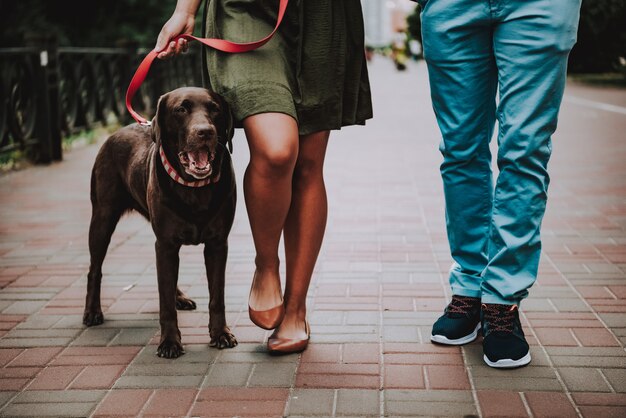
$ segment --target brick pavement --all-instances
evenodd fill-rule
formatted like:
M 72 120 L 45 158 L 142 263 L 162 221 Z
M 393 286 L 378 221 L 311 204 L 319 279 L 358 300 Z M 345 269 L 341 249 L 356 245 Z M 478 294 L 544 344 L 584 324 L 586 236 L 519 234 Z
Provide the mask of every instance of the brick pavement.
M 539 280 L 522 306 L 524 327 L 530 339 L 533 362 L 524 369 L 506 371 L 490 369 L 482 361 L 480 340 L 462 348 L 435 346 L 429 342 L 430 326 L 450 297 L 445 275 L 451 263 L 446 242 L 437 144 L 439 137 L 430 105 L 424 64 L 412 65 L 406 73 L 395 73 L 390 64 L 377 57 L 371 67 L 376 118 L 366 128 L 352 127 L 333 134 L 326 166 L 330 211 L 327 234 L 311 288 L 309 302 L 312 342 L 304 355 L 269 357 L 263 344 L 269 333 L 256 327 L 248 320 L 246 306 L 254 253 L 242 198 L 230 242 L 226 297 L 228 320 L 241 345 L 224 352 L 208 347 L 208 294 L 200 248 L 186 246 L 181 255 L 180 285 L 198 302 L 198 311 L 178 314 L 187 354 L 176 360 L 159 359 L 155 354 L 158 337 L 158 310 L 152 230 L 138 215 L 128 216 L 117 226 L 104 267 L 103 304 L 106 323 L 87 330 L 81 323 L 88 264 L 87 235 L 90 208 L 88 196 L 90 169 L 98 146 L 71 151 L 63 162 L 0 177 L 0 416 L 492 416 L 573 417 L 626 416 L 626 184 L 625 111 L 622 93 L 569 84 L 554 147 L 550 199 L 543 229 L 544 247 Z M 234 158 L 239 181 L 249 155 L 241 132 L 237 133 Z

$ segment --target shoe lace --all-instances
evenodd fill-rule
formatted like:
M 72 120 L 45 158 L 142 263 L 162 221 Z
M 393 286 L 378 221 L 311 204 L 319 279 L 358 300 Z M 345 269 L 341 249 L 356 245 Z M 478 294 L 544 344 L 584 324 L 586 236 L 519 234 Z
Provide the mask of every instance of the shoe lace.
M 492 331 L 509 332 L 507 333 L 513 332 L 515 325 L 515 316 L 518 306 L 516 305 L 490 304 L 483 304 L 482 307 L 483 313 L 485 320 L 489 325 L 490 330 Z
M 470 314 L 471 310 L 474 309 L 478 302 L 477 298 L 453 295 L 450 303 L 447 309 L 448 313 L 456 313 L 466 315 Z

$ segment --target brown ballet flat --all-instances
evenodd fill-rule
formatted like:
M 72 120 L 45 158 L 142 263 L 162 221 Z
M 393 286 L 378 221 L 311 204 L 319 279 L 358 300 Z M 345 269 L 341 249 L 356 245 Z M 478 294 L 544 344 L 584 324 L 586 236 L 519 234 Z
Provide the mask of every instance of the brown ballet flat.
M 277 355 L 282 354 L 298 353 L 303 351 L 307 348 L 310 338 L 310 330 L 309 325 L 306 320 L 305 323 L 307 338 L 305 339 L 293 339 L 279 338 L 274 335 L 278 332 L 276 331 L 270 336 L 267 343 L 268 351 L 271 354 Z
M 280 304 L 268 310 L 259 311 L 252 308 L 248 305 L 249 311 L 249 316 L 251 321 L 256 325 L 264 329 L 268 330 L 275 329 L 282 321 L 284 317 L 285 313 L 284 304 L 281 302 Z

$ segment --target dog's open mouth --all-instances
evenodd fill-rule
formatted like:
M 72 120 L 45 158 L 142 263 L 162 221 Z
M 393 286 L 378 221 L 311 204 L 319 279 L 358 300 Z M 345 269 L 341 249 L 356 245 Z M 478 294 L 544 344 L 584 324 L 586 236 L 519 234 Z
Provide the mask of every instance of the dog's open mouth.
M 215 152 L 210 152 L 207 148 L 197 150 L 180 152 L 178 155 L 180 161 L 184 168 L 186 173 L 197 179 L 204 179 L 211 175 L 213 171 L 212 163 L 215 158 Z

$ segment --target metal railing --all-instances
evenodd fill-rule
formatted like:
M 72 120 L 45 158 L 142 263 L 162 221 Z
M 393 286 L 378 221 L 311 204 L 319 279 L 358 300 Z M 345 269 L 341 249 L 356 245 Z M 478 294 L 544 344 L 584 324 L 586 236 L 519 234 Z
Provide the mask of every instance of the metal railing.
M 0 49 L 0 155 L 19 150 L 27 152 L 35 162 L 44 163 L 62 159 L 62 138 L 83 130 L 112 123 L 128 123 L 132 121 L 125 107 L 125 93 L 134 71 L 147 52 L 131 46 L 120 48 L 83 48 L 57 47 L 54 40 L 39 40 L 26 47 Z M 199 48 L 191 48 L 189 53 L 168 61 L 155 61 L 132 106 L 146 116 L 153 115 L 158 98 L 162 94 L 177 87 L 202 85 Z

